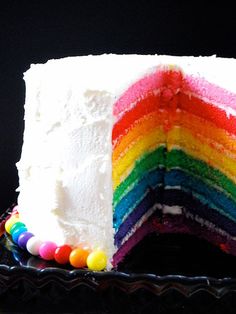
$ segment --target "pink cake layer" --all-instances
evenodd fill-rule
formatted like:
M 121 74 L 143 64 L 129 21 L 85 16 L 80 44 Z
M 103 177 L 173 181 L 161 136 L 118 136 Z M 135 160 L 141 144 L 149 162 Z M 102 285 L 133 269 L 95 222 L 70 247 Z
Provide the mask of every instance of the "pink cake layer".
M 174 94 L 179 88 L 184 93 L 190 92 L 198 97 L 203 98 L 207 101 L 217 104 L 220 104 L 226 108 L 229 107 L 236 110 L 236 95 L 226 90 L 207 81 L 203 78 L 197 78 L 190 75 L 185 75 L 183 76 L 180 70 L 168 70 L 159 68 L 153 73 L 141 79 L 135 83 L 119 98 L 114 107 L 114 114 L 117 118 L 117 121 L 123 114 L 123 113 L 135 106 L 137 100 L 146 95 L 154 90 L 162 89 L 162 87 L 169 88 Z

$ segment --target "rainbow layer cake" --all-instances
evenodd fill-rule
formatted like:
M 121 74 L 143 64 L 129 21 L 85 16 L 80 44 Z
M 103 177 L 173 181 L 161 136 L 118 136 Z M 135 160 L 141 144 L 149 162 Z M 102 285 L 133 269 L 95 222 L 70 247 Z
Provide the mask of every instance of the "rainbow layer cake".
M 23 223 L 16 236 L 10 230 L 13 224 L 9 222 L 7 228 L 16 242 L 33 254 L 43 258 L 60 260 L 60 252 L 68 252 L 64 262 L 70 261 L 74 267 L 88 267 L 93 270 L 109 269 L 117 266 L 136 244 L 150 233 L 188 233 L 203 238 L 231 254 L 236 255 L 236 66 L 236 60 L 212 57 L 188 57 L 121 55 L 103 55 L 97 56 L 75 57 L 53 60 L 41 65 L 34 65 L 25 73 L 26 89 L 24 142 L 20 161 L 17 165 L 19 174 L 19 192 L 17 213 L 11 219 Z

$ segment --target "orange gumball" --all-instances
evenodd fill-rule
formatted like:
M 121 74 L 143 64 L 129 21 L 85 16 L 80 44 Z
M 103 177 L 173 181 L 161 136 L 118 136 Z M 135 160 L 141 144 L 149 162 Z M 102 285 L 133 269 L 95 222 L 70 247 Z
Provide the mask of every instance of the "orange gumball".
M 76 268 L 81 268 L 86 267 L 87 263 L 86 264 L 87 258 L 90 252 L 86 249 L 84 249 L 79 247 L 75 249 L 70 253 L 69 260 L 71 265 Z

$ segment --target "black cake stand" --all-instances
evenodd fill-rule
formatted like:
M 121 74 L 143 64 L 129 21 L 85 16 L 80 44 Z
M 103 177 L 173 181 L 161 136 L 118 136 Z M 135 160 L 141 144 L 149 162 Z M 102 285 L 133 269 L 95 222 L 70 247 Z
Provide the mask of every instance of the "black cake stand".
M 207 313 L 236 313 L 236 257 L 228 255 L 204 241 L 185 235 L 162 235 L 152 234 L 148 236 L 136 246 L 117 269 L 109 272 L 91 272 L 85 269 L 79 270 L 73 270 L 70 266 L 62 267 L 52 262 L 47 262 L 35 257 L 30 256 L 27 252 L 20 250 L 3 231 L 3 222 L 12 209 L 8 209 L 0 218 L 1 233 L 0 244 L 0 313 L 84 313 Z

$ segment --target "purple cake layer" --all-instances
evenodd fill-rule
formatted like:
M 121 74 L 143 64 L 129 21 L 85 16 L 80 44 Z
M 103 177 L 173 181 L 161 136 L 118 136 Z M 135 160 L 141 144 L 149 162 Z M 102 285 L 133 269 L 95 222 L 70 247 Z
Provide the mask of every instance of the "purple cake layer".
M 161 202 L 162 190 L 163 190 L 162 186 L 155 189 L 155 190 L 150 188 L 149 191 L 140 202 L 127 217 L 120 226 L 115 235 L 115 244 L 118 248 L 120 246 L 123 239 L 126 235 L 138 221 L 147 211 L 149 209 L 153 207 L 157 202 Z
M 207 221 L 213 223 L 217 227 L 223 230 L 232 236 L 236 236 L 236 223 L 227 217 L 221 214 L 215 209 L 203 204 L 202 202 L 197 199 L 192 195 L 180 190 L 174 189 L 163 190 L 162 188 L 158 188 L 155 190 L 150 190 L 148 194 L 144 198 L 131 213 L 123 222 L 119 228 L 115 235 L 115 245 L 119 248 L 124 238 L 127 234 L 143 215 L 147 212 L 147 208 L 152 208 L 158 200 L 169 206 L 177 205 L 183 208 L 183 213 L 186 211 L 192 214 L 202 218 Z
M 227 252 L 229 251 L 236 256 L 236 240 L 235 240 L 227 235 L 218 233 L 216 231 L 208 229 L 206 226 L 203 226 L 199 223 L 183 215 L 165 215 L 160 219 L 155 212 L 144 224 L 139 228 L 137 233 L 135 233 L 120 247 L 116 253 L 113 258 L 113 266 L 116 267 L 123 259 L 132 248 L 148 234 L 153 232 L 160 233 L 179 233 L 195 235 L 212 243 L 216 245 L 222 247 L 220 248 Z

